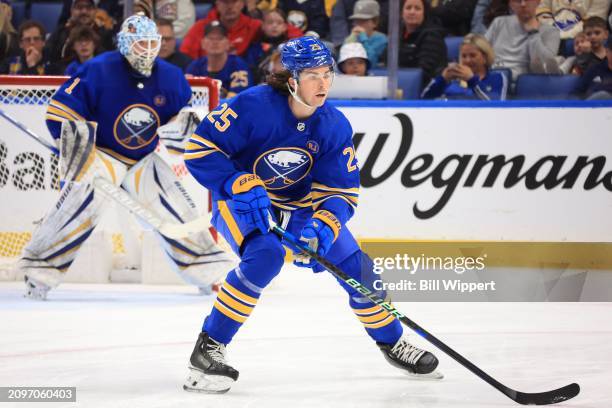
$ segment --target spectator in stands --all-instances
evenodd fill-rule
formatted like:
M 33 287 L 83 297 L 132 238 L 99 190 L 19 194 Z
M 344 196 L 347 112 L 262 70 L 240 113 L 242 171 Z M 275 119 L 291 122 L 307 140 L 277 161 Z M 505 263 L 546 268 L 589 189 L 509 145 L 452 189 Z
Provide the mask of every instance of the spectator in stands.
M 192 0 L 134 0 L 134 12 L 142 12 L 148 17 L 152 19 L 162 19 L 169 20 L 173 26 L 175 36 L 182 39 L 186 34 L 195 21 L 195 7 Z
M 261 24 L 260 20 L 254 19 L 242 13 L 245 4 L 244 0 L 215 0 L 215 8 L 210 11 L 206 18 L 199 20 L 190 28 L 181 45 L 180 51 L 195 59 L 204 56 L 205 52 L 201 46 L 201 42 L 204 36 L 204 29 L 211 22 L 216 20 L 220 21 L 227 31 L 230 42 L 230 53 L 243 56 L 248 48 L 257 38 Z
M 446 48 L 443 29 L 437 25 L 430 19 L 429 12 L 429 4 L 424 0 L 404 0 L 402 8 L 402 39 L 399 45 L 399 67 L 420 68 L 424 71 L 424 82 L 427 83 L 433 77 L 441 72 L 447 64 Z
M 176 50 L 176 38 L 174 32 L 172 21 L 165 19 L 157 19 L 156 22 L 159 34 L 161 35 L 161 44 L 159 57 L 170 63 L 180 67 L 184 72 L 187 67 L 192 61 L 190 57 Z
M 96 0 L 97 7 L 94 19 L 97 21 L 98 25 L 115 32 L 118 25 L 123 19 L 124 7 L 121 0 Z M 57 26 L 64 26 L 70 17 L 73 0 L 63 0 L 63 7 L 58 21 Z
M 353 23 L 353 28 L 350 35 L 345 39 L 345 43 L 359 42 L 365 48 L 370 63 L 373 67 L 377 65 L 387 46 L 387 38 L 385 34 L 376 31 L 380 14 L 380 7 L 376 0 L 359 0 L 355 3 L 354 12 L 349 18 Z
M 71 61 L 66 68 L 64 74 L 70 76 L 74 75 L 81 65 L 94 57 L 99 49 L 99 38 L 96 32 L 89 26 L 77 26 L 72 30 L 69 38 L 67 44 L 68 49 L 67 54 L 71 57 Z
M 343 44 L 340 49 L 338 61 L 338 67 L 341 73 L 346 75 L 361 76 L 367 76 L 370 66 L 370 62 L 365 49 L 361 43 L 355 42 Z
M 594 60 L 593 64 L 604 61 L 606 58 L 606 50 L 604 44 L 609 35 L 609 31 L 605 20 L 599 17 L 591 17 L 584 22 L 584 32 L 591 44 L 591 54 Z
M 540 23 L 554 26 L 560 30 L 560 37 L 562 40 L 572 38 L 578 33 L 583 31 L 583 20 L 588 17 L 597 16 L 605 20 L 610 4 L 610 0 L 592 0 L 588 2 L 584 1 L 566 0 L 541 0 L 541 1 L 536 11 L 536 15 Z
M 511 70 L 514 80 L 522 73 L 560 73 L 556 57 L 560 42 L 559 30 L 551 26 L 539 24 L 535 12 L 538 5 L 538 0 L 510 0 L 510 7 L 515 15 L 497 17 L 492 23 L 485 35 L 495 51 L 495 57 L 494 68 L 507 68 Z
M 13 14 L 10 2 L 3 0 L 0 3 L 0 62 L 5 60 L 7 58 L 15 55 L 19 53 L 19 47 L 18 34 L 11 22 Z
M 511 11 L 509 5 L 509 0 L 478 0 L 474 10 L 471 27 L 471 33 L 485 34 L 489 26 L 496 17 L 510 15 Z
M 286 16 L 282 10 L 278 9 L 274 9 L 264 12 L 259 41 L 253 43 L 248 49 L 244 57 L 251 71 L 254 75 L 255 83 L 259 83 L 264 82 L 269 73 L 270 59 L 271 55 L 277 50 L 278 46 L 291 38 L 301 37 L 302 32 L 294 26 L 288 24 Z
M 464 36 L 470 32 L 471 26 L 471 22 L 476 4 L 476 0 L 430 0 L 431 12 L 432 17 L 436 17 L 445 29 L 448 35 L 457 36 Z
M 582 75 L 592 64 L 598 62 L 591 52 L 591 44 L 584 32 L 580 32 L 575 36 L 573 45 L 574 51 L 574 55 L 562 60 L 559 66 L 560 70 L 564 74 Z
M 595 100 L 596 99 L 612 99 L 612 36 L 609 36 L 605 44 L 606 58 L 602 61 L 588 69 L 586 73 L 584 74 L 581 89 L 587 99 Z
M 308 35 L 315 33 L 321 38 L 326 37 L 329 31 L 329 18 L 326 12 L 326 2 L 323 0 L 282 0 L 281 7 L 286 14 L 289 23 L 297 27 Z
M 20 54 L 11 58 L 5 60 L 0 68 L 0 73 L 12 75 L 58 75 L 62 74 L 62 69 L 58 65 L 51 63 L 45 54 L 44 50 L 46 33 L 44 27 L 36 21 L 29 20 L 22 23 L 18 30 L 19 40 Z
M 461 46 L 459 63 L 450 63 L 443 72 L 431 81 L 422 93 L 421 98 L 426 99 L 433 99 L 437 98 L 452 99 L 506 100 L 508 85 L 505 77 L 502 73 L 489 70 L 494 60 L 494 51 L 485 37 L 479 34 L 468 34 L 464 39 Z
M 66 58 L 67 46 L 67 41 L 70 35 L 71 30 L 80 25 L 88 26 L 95 30 L 100 39 L 100 45 L 101 51 L 108 51 L 114 49 L 113 38 L 113 32 L 106 28 L 97 24 L 95 20 L 96 8 L 93 0 L 74 0 L 71 9 L 71 16 L 65 25 L 57 27 L 47 42 L 47 51 L 50 59 L 54 62 L 60 62 Z
M 212 21 L 205 28 L 202 46 L 206 52 L 206 56 L 193 61 L 186 69 L 187 77 L 196 76 L 208 76 L 220 80 L 222 83 L 221 98 L 229 98 L 253 85 L 248 66 L 244 60 L 238 56 L 229 54 L 230 44 L 226 28 L 218 21 Z

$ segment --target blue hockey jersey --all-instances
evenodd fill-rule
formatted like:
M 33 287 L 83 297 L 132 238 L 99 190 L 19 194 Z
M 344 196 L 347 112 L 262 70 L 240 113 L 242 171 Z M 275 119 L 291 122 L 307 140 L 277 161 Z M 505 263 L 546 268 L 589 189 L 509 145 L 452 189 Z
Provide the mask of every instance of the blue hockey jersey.
M 203 57 L 191 62 L 184 72 L 196 76 L 207 76 L 222 81 L 222 98 L 229 98 L 253 85 L 253 80 L 247 63 L 241 58 L 235 55 L 228 55 L 228 59 L 220 72 L 212 72 L 208 71 L 208 57 Z
M 334 107 L 326 103 L 307 119 L 297 119 L 290 110 L 287 96 L 282 95 L 266 84 L 246 90 L 213 111 L 203 120 L 186 146 L 184 158 L 189 170 L 199 182 L 213 192 L 213 200 L 226 200 L 230 198 L 224 190 L 224 183 L 237 173 L 253 173 L 258 175 L 264 183 L 273 205 L 281 209 L 290 210 L 306 207 L 331 211 L 343 224 L 352 216 L 358 200 L 359 173 L 352 141 L 352 128 L 344 115 Z
M 157 129 L 178 113 L 180 109 L 187 105 L 191 97 L 191 89 L 180 69 L 162 60 L 157 59 L 150 77 L 139 76 L 118 51 L 102 54 L 83 64 L 72 77 L 61 86 L 50 101 L 46 117 L 47 125 L 54 138 L 60 138 L 61 122 L 65 120 L 83 120 L 98 122 L 96 144 L 99 149 L 127 164 L 132 164 L 154 150 L 158 142 Z

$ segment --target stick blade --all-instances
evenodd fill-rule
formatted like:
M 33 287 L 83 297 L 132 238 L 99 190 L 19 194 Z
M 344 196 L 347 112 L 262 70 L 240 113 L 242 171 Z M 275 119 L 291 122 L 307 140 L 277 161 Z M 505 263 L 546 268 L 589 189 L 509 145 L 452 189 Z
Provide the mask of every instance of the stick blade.
M 570 399 L 579 394 L 580 388 L 577 383 L 573 383 L 558 389 L 541 393 L 530 393 L 516 392 L 515 396 L 508 395 L 518 403 L 524 405 L 547 405 L 559 403 Z

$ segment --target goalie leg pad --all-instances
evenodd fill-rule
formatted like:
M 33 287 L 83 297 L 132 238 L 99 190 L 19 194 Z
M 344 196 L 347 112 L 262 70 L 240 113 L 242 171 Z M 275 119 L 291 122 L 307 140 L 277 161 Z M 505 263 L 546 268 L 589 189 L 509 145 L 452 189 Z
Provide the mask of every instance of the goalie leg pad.
M 99 220 L 101 207 L 106 200 L 104 196 L 95 193 L 90 184 L 72 182 L 65 185 L 58 202 L 49 212 L 35 231 L 31 240 L 25 248 L 18 263 L 18 268 L 28 277 L 33 280 L 44 284 L 51 288 L 56 287 L 75 258 L 79 249 L 92 232 Z
M 149 208 L 165 220 L 184 223 L 196 219 L 199 215 L 194 202 L 173 171 L 160 156 L 152 152 L 129 170 L 122 184 L 125 189 L 138 201 Z M 206 291 L 212 285 L 222 280 L 235 263 L 214 241 L 208 228 L 185 239 L 173 239 L 157 234 L 160 242 L 172 267 L 183 280 Z

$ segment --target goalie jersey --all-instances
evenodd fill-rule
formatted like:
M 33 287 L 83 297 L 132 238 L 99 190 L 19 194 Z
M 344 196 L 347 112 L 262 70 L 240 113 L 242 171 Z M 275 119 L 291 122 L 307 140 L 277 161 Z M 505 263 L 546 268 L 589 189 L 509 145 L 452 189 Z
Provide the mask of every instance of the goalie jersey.
M 266 84 L 244 91 L 208 114 L 185 147 L 185 161 L 192 175 L 203 185 L 213 192 L 213 200 L 226 200 L 230 198 L 224 190 L 224 182 L 237 172 L 254 173 L 262 179 L 273 205 L 282 210 L 294 210 L 306 207 L 331 211 L 343 224 L 352 216 L 358 200 L 359 176 L 352 139 L 352 129 L 346 117 L 334 107 L 326 103 L 305 120 L 298 120 L 290 110 L 287 96 L 282 95 Z
M 96 136 L 96 144 L 98 148 L 126 164 L 131 165 L 155 149 L 158 141 L 157 128 L 165 124 L 183 108 L 187 105 L 191 97 L 191 89 L 180 69 L 157 58 L 151 76 L 147 78 L 138 74 L 130 67 L 128 61 L 117 51 L 102 54 L 86 63 L 67 81 L 58 90 L 50 101 L 46 117 L 47 125 L 53 138 L 60 138 L 61 122 L 65 120 L 84 120 L 98 122 L 98 132 Z

